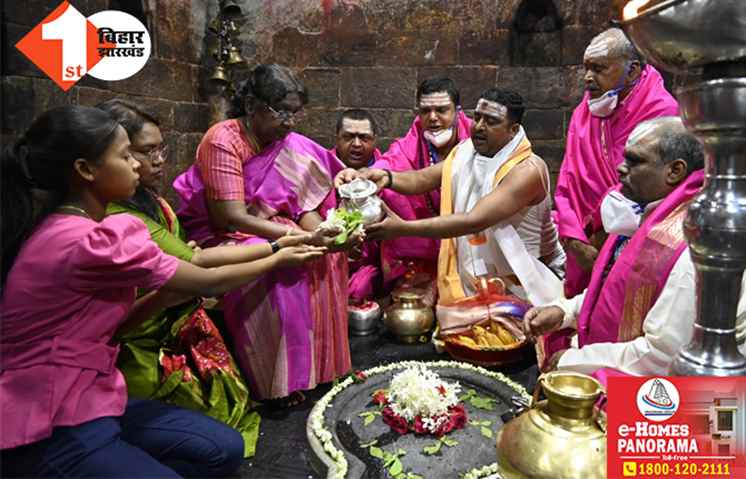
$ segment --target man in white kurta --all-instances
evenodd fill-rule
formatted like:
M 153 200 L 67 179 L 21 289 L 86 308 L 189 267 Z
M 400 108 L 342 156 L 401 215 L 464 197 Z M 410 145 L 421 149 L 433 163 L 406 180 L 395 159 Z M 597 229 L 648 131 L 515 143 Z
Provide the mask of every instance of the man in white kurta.
M 449 303 L 475 293 L 474 276 L 502 277 L 513 291 L 536 304 L 545 304 L 561 293 L 561 277 L 565 257 L 550 215 L 551 205 L 548 170 L 542 159 L 533 153 L 530 142 L 520 122 L 524 111 L 523 100 L 518 93 L 492 87 L 482 93 L 476 106 L 470 138 L 460 143 L 443 162 L 415 172 L 399 172 L 376 169 L 359 172 L 345 170 L 337 176 L 338 183 L 360 176 L 376 182 L 381 188 L 389 188 L 403 194 L 417 194 L 441 188 L 441 213 L 438 217 L 418 220 L 404 221 L 392 212 L 381 222 L 365 228 L 369 238 L 380 239 L 407 236 L 442 238 L 438 266 L 438 291 L 440 304 Z
M 703 156 L 701 145 L 686 131 L 679 117 L 664 117 L 639 124 L 631 134 L 625 150 L 625 160 L 619 168 L 622 185 L 621 192 L 610 193 L 603 201 L 601 209 L 604 226 L 612 236 L 607 241 L 614 242 L 610 261 L 596 263 L 593 272 L 603 279 L 601 289 L 609 287 L 606 280 L 616 273 L 614 270 L 625 246 L 634 241 L 638 231 L 642 234 L 651 232 L 638 225 L 650 217 L 679 186 L 689 179 L 693 169 L 700 175 L 701 184 Z M 633 339 L 622 341 L 587 342 L 579 346 L 575 335 L 570 348 L 550 351 L 544 369 L 567 369 L 589 374 L 604 368 L 610 368 L 630 375 L 665 375 L 680 349 L 691 340 L 696 313 L 695 270 L 687 247 L 676 259 L 657 298 L 642 318 L 641 331 Z M 583 323 L 583 314 L 587 316 L 595 310 L 583 304 L 589 301 L 597 301 L 601 294 L 591 291 L 593 282 L 589 289 L 571 299 L 560 298 L 550 305 L 530 310 L 526 316 L 524 325 L 528 334 L 537 336 L 569 328 L 576 330 L 586 328 L 592 329 L 604 321 L 603 314 L 591 315 L 587 325 Z M 746 276 L 744 278 L 738 312 L 742 316 L 746 307 Z M 745 354 L 744 336 L 746 325 L 742 319 L 739 323 L 739 349 Z M 670 215 L 678 221 L 678 231 L 688 202 L 684 203 Z M 624 328 L 624 318 L 618 329 Z M 690 192 L 689 197 L 696 193 L 696 189 Z

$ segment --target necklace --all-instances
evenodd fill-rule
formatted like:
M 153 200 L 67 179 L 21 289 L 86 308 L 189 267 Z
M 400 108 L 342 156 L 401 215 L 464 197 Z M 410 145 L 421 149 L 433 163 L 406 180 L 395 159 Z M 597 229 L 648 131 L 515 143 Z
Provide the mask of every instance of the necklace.
M 91 219 L 91 217 L 88 212 L 84 209 L 73 205 L 62 205 L 57 208 L 60 210 L 66 210 L 78 213 L 82 215 L 87 218 Z

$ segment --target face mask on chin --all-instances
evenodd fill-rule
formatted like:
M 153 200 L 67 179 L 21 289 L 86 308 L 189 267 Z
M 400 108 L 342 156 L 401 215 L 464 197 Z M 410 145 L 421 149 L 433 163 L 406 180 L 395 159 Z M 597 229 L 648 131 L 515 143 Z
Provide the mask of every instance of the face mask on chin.
M 447 144 L 451 139 L 455 128 L 451 127 L 447 129 L 442 129 L 435 132 L 429 130 L 425 130 L 423 135 L 427 141 L 437 148 L 441 147 Z
M 641 205 L 627 198 L 618 191 L 610 191 L 604 198 L 602 202 L 600 212 L 604 230 L 610 234 L 614 234 L 631 237 L 637 230 L 641 220 L 643 209 Z
M 619 99 L 619 94 L 625 87 L 624 82 L 631 68 L 631 64 L 625 66 L 624 72 L 619 82 L 617 87 L 607 91 L 597 99 L 588 98 L 588 107 L 592 116 L 603 118 L 610 116 L 615 110 L 618 105 Z M 636 84 L 638 80 L 636 80 L 632 85 Z
M 595 99 L 589 98 L 588 101 L 588 105 L 591 115 L 602 118 L 610 116 L 618 105 L 618 94 L 620 90 L 614 89 L 606 92 L 600 97 Z

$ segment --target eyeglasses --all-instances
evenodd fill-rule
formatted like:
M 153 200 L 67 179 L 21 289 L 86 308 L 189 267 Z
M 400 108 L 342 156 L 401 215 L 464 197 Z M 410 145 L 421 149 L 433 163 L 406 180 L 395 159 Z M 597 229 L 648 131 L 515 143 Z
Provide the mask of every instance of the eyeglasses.
M 267 104 L 266 106 L 274 118 L 283 122 L 287 122 L 291 120 L 297 123 L 305 118 L 305 113 L 303 109 L 301 109 L 295 112 L 291 112 L 286 110 L 276 110 Z
M 169 151 L 168 145 L 163 144 L 161 147 L 157 147 L 145 152 L 135 150 L 131 150 L 137 153 L 148 157 L 149 161 L 153 162 L 154 161 L 159 158 L 164 161 L 167 159 Z

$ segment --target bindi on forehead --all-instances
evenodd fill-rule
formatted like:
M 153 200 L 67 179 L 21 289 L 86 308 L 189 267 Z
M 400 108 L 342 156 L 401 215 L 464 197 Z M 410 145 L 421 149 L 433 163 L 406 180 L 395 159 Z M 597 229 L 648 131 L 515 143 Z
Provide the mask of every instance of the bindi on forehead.
M 507 115 L 507 107 L 499 103 L 491 101 L 484 99 L 479 99 L 476 106 L 475 111 L 483 115 L 487 115 L 499 119 L 504 119 Z
M 437 92 L 433 93 L 425 94 L 420 97 L 419 106 L 422 107 L 438 107 L 449 106 L 452 104 L 452 100 L 447 92 Z

